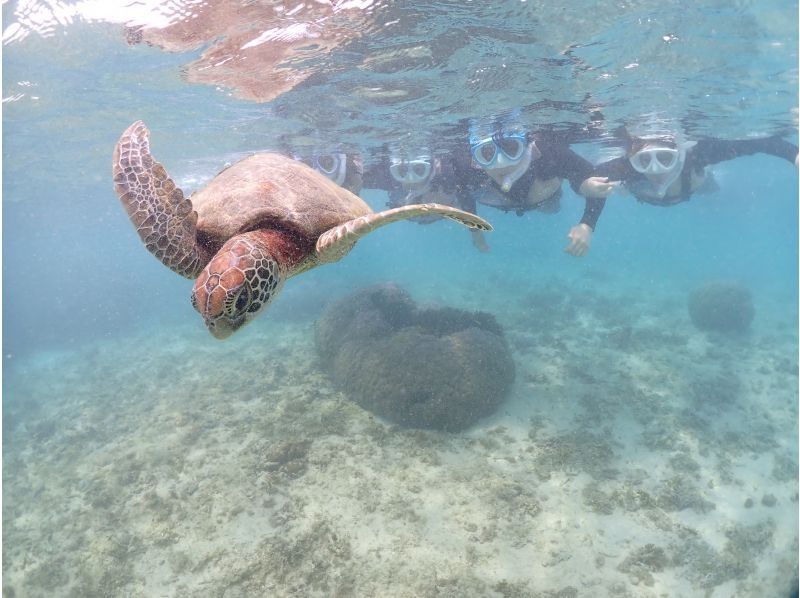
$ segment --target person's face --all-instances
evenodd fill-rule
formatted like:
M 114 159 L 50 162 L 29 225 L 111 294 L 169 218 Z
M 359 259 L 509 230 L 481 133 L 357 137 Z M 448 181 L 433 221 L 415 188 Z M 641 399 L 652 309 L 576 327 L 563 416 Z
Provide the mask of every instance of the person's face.
M 490 178 L 498 184 L 504 192 L 508 192 L 513 185 L 529 168 L 536 148 L 534 142 L 527 142 L 525 135 L 519 134 L 506 136 L 501 134 L 472 145 L 473 165 L 484 170 Z
M 662 143 L 646 143 L 636 148 L 629 157 L 629 161 L 633 169 L 640 174 L 644 175 L 653 186 L 657 195 L 664 196 L 670 187 L 679 177 L 683 166 L 685 151 L 679 150 L 674 144 Z
M 426 188 L 435 176 L 436 164 L 435 160 L 427 156 L 422 156 L 412 159 L 399 158 L 393 159 L 390 165 L 390 173 L 394 180 L 400 183 L 405 190 L 418 190 Z
M 662 175 L 671 174 L 678 165 L 679 161 L 679 149 L 660 144 L 650 144 L 643 147 L 631 155 L 629 159 L 632 166 L 637 172 L 646 175 Z
M 498 133 L 484 139 L 471 144 L 471 150 L 473 162 L 476 166 L 487 171 L 510 168 L 518 165 L 523 158 L 529 144 L 524 133 Z

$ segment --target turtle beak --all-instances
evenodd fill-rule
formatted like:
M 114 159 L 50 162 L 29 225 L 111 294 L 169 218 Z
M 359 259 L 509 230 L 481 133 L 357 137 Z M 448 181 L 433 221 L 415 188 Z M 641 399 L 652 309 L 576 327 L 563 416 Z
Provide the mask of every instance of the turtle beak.
M 234 326 L 224 318 L 220 317 L 215 319 L 205 320 L 206 325 L 210 333 L 218 340 L 223 340 L 229 337 L 237 330 L 239 326 Z
M 244 318 L 232 319 L 225 314 L 221 307 L 222 301 L 218 295 L 223 295 L 220 293 L 208 293 L 205 287 L 196 285 L 192 295 L 192 304 L 202 317 L 205 324 L 209 332 L 216 338 L 220 340 L 226 339 L 239 329 L 245 322 Z

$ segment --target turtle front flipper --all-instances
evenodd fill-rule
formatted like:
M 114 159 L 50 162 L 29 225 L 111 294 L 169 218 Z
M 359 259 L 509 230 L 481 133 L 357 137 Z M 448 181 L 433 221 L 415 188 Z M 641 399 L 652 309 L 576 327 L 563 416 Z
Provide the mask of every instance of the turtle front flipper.
M 452 207 L 439 204 L 431 203 L 429 204 L 413 204 L 376 213 L 368 214 L 343 223 L 323 233 L 318 239 L 316 245 L 317 260 L 322 263 L 335 262 L 348 253 L 358 239 L 378 228 L 391 223 L 421 216 L 436 215 L 451 219 L 471 229 L 486 231 L 492 231 L 491 224 L 474 214 Z
M 116 192 L 145 247 L 166 266 L 182 276 L 193 279 L 199 274 L 209 257 L 197 243 L 196 234 L 197 213 L 193 209 L 191 202 L 168 176 L 163 166 L 151 157 L 149 145 L 149 131 L 142 121 L 136 121 L 123 133 L 114 149 L 113 160 L 113 175 Z

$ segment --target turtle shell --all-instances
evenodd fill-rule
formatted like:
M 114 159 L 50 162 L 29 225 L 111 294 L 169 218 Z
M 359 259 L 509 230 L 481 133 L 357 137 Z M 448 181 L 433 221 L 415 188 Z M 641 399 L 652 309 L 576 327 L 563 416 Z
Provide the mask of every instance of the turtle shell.
M 297 233 L 313 243 L 322 233 L 346 221 L 371 213 L 371 209 L 362 199 L 339 186 L 307 165 L 277 153 L 259 153 L 244 159 L 222 171 L 205 187 L 191 196 L 193 207 L 198 215 L 197 229 L 204 242 L 212 246 L 219 246 L 236 234 L 263 228 L 279 228 Z

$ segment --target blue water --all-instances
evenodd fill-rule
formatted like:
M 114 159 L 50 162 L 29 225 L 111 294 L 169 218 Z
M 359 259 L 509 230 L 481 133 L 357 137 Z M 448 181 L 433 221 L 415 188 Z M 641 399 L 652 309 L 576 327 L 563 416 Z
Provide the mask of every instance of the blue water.
M 517 108 L 528 125 L 584 125 L 591 110 L 603 113 L 607 132 L 622 124 L 679 123 L 688 137 L 715 136 L 728 139 L 779 135 L 797 144 L 797 3 L 774 0 L 759 2 L 592 2 L 561 4 L 535 1 L 374 3 L 358 15 L 359 34 L 327 52 L 322 42 L 281 63 L 303 81 L 268 101 L 256 102 L 227 87 L 186 81 L 185 66 L 199 59 L 205 45 L 171 54 L 155 46 L 126 44 L 123 26 L 131 14 L 121 9 L 91 17 L 92 4 L 35 1 L 3 3 L 3 328 L 4 404 L 31 399 L 29 365 L 50 352 L 74 352 L 143 335 L 171 338 L 193 327 L 192 343 L 215 345 L 189 303 L 190 283 L 167 270 L 145 251 L 115 197 L 111 177 L 111 151 L 120 133 L 134 120 L 143 119 L 152 131 L 152 153 L 189 193 L 238 153 L 274 148 L 288 139 L 298 145 L 347 143 L 368 155 L 399 139 L 427 139 L 441 152 L 463 141 L 450 127 L 468 117 L 484 118 Z M 567 232 L 580 218 L 584 202 L 565 185 L 561 213 L 518 216 L 483 208 L 480 213 L 494 224 L 488 255 L 474 251 L 464 230 L 451 223 L 392 225 L 362 240 L 346 259 L 291 280 L 271 312 L 213 350 L 231 355 L 272 324 L 270 318 L 313 321 L 328 300 L 377 281 L 394 280 L 422 299 L 493 312 L 506 323 L 526 293 L 556 279 L 579 295 L 586 289 L 650 299 L 684 297 L 694 287 L 712 279 L 735 279 L 751 289 L 756 306 L 755 339 L 796 334 L 798 322 L 798 169 L 770 156 L 751 156 L 714 166 L 720 190 L 674 207 L 655 208 L 618 193 L 609 198 L 587 256 L 579 259 L 563 253 Z M 596 162 L 609 148 L 600 142 L 574 148 Z M 377 210 L 387 201 L 383 191 L 367 190 L 363 197 Z M 796 441 L 796 422 L 778 433 L 781 444 Z M 775 382 L 794 395 L 797 374 Z M 796 335 L 786 348 L 785 357 L 796 365 Z M 44 590 L 17 588 L 17 596 L 41 595 Z M 15 471 L 4 471 L 4 486 L 14 485 Z M 165 2 L 162 13 L 169 15 L 180 2 Z M 797 528 L 796 516 L 776 524 Z

